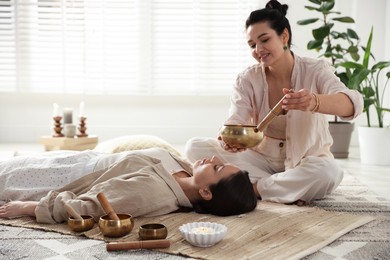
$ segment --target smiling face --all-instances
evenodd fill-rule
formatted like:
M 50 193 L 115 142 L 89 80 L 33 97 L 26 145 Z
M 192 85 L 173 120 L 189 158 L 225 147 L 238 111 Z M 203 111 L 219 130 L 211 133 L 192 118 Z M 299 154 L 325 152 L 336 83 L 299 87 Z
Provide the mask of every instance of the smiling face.
M 239 168 L 231 164 L 224 163 L 217 157 L 214 156 L 210 159 L 205 159 L 196 161 L 193 166 L 193 173 L 195 185 L 199 188 L 206 188 L 213 184 L 218 183 L 221 179 L 226 178 L 236 173 L 241 170 Z
M 247 42 L 252 51 L 252 56 L 260 62 L 266 67 L 273 65 L 277 61 L 282 57 L 285 52 L 283 48 L 287 44 L 288 40 L 288 33 L 286 28 L 281 35 L 277 35 L 276 31 L 269 27 L 269 24 L 266 22 L 259 22 L 249 26 L 246 32 L 247 38 Z

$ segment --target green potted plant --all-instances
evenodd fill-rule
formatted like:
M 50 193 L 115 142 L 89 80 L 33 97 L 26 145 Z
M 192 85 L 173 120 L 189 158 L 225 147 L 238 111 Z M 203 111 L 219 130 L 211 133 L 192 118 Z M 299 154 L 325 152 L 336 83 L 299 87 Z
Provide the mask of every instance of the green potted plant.
M 390 79 L 390 61 L 380 61 L 369 67 L 370 58 L 376 60 L 371 50 L 373 35 L 373 29 L 372 27 L 366 46 L 362 48 L 365 52 L 361 63 L 355 62 L 344 62 L 337 65 L 345 68 L 349 78 L 348 87 L 353 89 L 357 89 L 363 96 L 364 100 L 364 107 L 363 111 L 366 115 L 367 122 L 367 126 L 359 126 L 358 130 L 361 158 L 363 163 L 386 165 L 390 165 L 390 161 L 388 157 L 390 153 L 390 128 L 384 125 L 384 112 L 390 112 L 390 108 L 384 107 L 384 101 L 387 85 Z M 377 119 L 377 124 L 372 124 L 370 111 L 374 111 Z
M 346 70 L 342 70 L 338 64 L 348 61 L 357 61 L 360 59 L 359 50 L 359 37 L 353 29 L 348 28 L 344 31 L 340 31 L 336 30 L 336 24 L 341 23 L 355 23 L 354 19 L 347 16 L 340 16 L 341 13 L 333 10 L 335 4 L 335 0 L 307 0 L 313 4 L 312 6 L 305 6 L 306 9 L 316 12 L 321 16 L 297 21 L 299 25 L 305 25 L 319 23 L 319 26 L 312 30 L 313 39 L 308 42 L 307 49 L 311 50 L 315 50 L 320 53 L 319 57 L 323 57 L 329 59 L 333 66 L 337 69 L 335 73 L 347 87 L 349 84 L 349 74 Z M 347 158 L 349 154 L 349 149 L 352 133 L 354 129 L 354 124 L 349 122 L 340 121 L 336 115 L 333 121 L 329 121 L 329 127 L 334 143 L 331 148 L 331 151 L 336 158 Z

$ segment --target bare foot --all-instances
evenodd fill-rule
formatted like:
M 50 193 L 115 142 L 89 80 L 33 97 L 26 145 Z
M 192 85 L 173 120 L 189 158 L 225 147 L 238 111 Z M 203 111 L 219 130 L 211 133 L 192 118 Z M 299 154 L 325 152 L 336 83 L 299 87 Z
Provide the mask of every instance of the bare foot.
M 35 218 L 35 209 L 38 204 L 38 202 L 34 201 L 24 201 L 26 202 L 18 201 L 12 201 L 0 206 L 0 218 L 9 218 L 27 215 L 28 216 L 34 216 Z
M 305 201 L 301 200 L 298 200 L 292 203 L 288 203 L 287 205 L 296 205 L 300 207 L 302 206 L 306 206 L 309 204 Z

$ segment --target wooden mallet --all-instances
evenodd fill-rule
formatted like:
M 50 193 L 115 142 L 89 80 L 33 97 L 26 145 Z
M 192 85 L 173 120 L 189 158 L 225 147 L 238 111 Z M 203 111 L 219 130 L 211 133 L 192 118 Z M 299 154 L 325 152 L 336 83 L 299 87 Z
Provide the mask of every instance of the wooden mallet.
M 111 220 L 120 220 L 118 216 L 115 212 L 114 210 L 108 201 L 105 195 L 101 192 L 97 194 L 97 198 L 99 201 L 104 210 L 108 216 Z

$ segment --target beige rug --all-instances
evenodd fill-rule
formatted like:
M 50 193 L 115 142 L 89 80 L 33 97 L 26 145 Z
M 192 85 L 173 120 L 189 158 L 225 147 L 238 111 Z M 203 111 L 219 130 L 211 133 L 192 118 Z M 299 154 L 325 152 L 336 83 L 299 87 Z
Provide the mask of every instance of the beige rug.
M 177 213 L 159 217 L 149 218 L 137 218 L 132 232 L 127 236 L 120 239 L 108 239 L 102 236 L 97 227 L 83 234 L 72 233 L 65 224 L 49 225 L 37 224 L 33 218 L 26 217 L 8 220 L 0 219 L 0 224 L 59 232 L 64 234 L 83 235 L 93 239 L 109 241 L 131 241 L 138 240 L 137 232 L 140 225 L 147 223 L 162 223 L 167 226 L 169 233 L 167 239 L 171 240 L 171 248 L 159 251 L 171 254 L 178 254 L 201 259 L 299 259 L 315 252 L 350 231 L 373 220 L 373 217 L 339 212 L 331 212 L 317 208 L 292 206 L 273 203 L 260 202 L 254 212 L 238 216 L 220 217 L 190 213 Z M 225 224 L 228 228 L 228 234 L 222 241 L 213 247 L 205 248 L 193 247 L 181 237 L 178 228 L 182 224 L 195 221 L 207 221 Z

